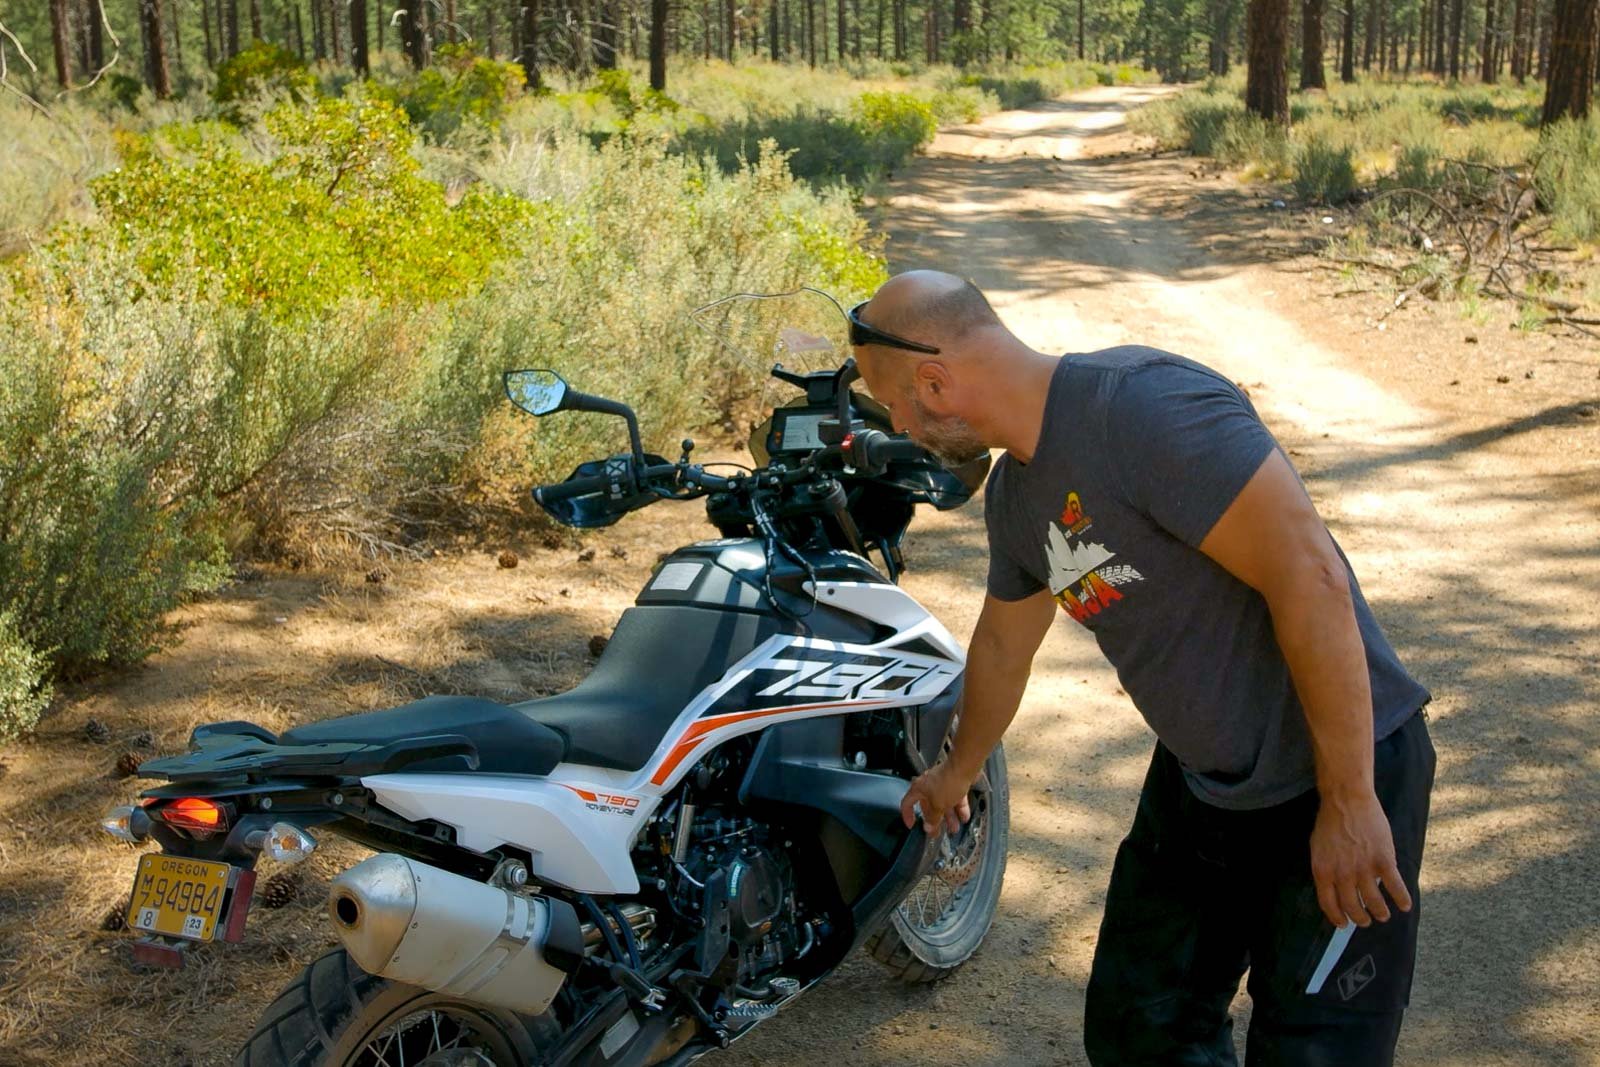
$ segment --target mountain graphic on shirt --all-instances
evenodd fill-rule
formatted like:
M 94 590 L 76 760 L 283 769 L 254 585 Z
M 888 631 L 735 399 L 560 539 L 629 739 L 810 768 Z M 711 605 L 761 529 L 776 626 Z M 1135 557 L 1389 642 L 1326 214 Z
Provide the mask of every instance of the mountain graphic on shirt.
M 1051 522 L 1048 527 L 1046 550 L 1050 571 L 1050 586 L 1052 594 L 1058 594 L 1064 589 L 1081 581 L 1088 572 L 1114 558 L 1115 554 L 1097 542 L 1074 546 L 1069 542 L 1059 526 Z

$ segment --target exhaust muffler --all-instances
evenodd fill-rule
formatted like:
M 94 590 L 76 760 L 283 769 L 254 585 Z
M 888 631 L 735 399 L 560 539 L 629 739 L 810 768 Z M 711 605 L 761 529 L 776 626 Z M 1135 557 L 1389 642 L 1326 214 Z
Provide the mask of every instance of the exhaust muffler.
M 566 977 L 557 962 L 570 969 L 583 954 L 583 935 L 573 908 L 563 901 L 513 893 L 395 854 L 379 854 L 363 861 L 333 879 L 328 908 L 337 935 L 363 970 L 394 980 L 531 1015 L 545 1011 Z

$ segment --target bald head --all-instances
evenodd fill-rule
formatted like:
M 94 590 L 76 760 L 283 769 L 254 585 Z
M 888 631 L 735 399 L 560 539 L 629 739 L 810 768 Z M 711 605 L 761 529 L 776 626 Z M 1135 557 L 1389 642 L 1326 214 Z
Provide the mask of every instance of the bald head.
M 981 291 L 971 282 L 951 274 L 929 270 L 915 270 L 896 275 L 881 287 L 861 313 L 862 320 L 877 328 L 914 340 L 946 349 L 958 346 L 971 332 L 1001 326 L 1000 321 Z

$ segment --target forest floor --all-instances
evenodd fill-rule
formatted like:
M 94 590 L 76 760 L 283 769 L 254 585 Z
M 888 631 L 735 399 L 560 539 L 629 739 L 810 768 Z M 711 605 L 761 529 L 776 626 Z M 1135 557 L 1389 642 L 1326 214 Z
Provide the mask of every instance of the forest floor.
M 1421 893 L 1426 901 L 1417 980 L 1398 1062 L 1410 1065 L 1600 1064 L 1600 910 L 1600 353 L 1591 342 L 1511 329 L 1509 311 L 1466 318 L 1447 304 L 1410 306 L 1386 319 L 1383 293 L 1334 294 L 1349 287 L 1307 254 L 1325 223 L 1184 157 L 1150 155 L 1124 129 L 1125 112 L 1167 89 L 1113 86 L 942 132 L 927 155 L 897 175 L 875 210 L 893 268 L 942 267 L 971 275 L 1025 340 L 1046 351 L 1080 351 L 1123 342 L 1151 343 L 1210 363 L 1243 384 L 1300 469 L 1402 658 L 1434 693 L 1430 722 L 1440 761 Z M 74 689 L 31 740 L 6 751 L 0 800 L 0 1063 L 59 1064 L 225 1064 L 274 990 L 328 940 L 321 884 L 353 853 L 324 846 L 297 903 L 253 912 L 245 945 L 202 949 L 181 974 L 134 975 L 124 962 L 125 936 L 97 929 L 128 883 L 134 857 L 93 828 L 94 817 L 138 788 L 109 772 L 119 752 L 143 729 L 169 752 L 201 721 L 248 717 L 273 728 L 446 690 L 521 698 L 567 688 L 589 668 L 588 639 L 609 631 L 662 547 L 704 536 L 699 509 L 652 507 L 601 533 L 520 546 L 521 566 L 503 570 L 482 546 L 366 573 L 259 571 L 182 612 L 183 641 L 131 674 Z M 933 988 L 902 989 L 860 958 L 714 1062 L 730 1064 L 1081 1064 L 1082 998 L 1113 852 L 1130 819 L 1152 740 L 1087 634 L 1064 619 L 1042 649 L 1024 708 L 1006 743 L 1012 778 L 1011 856 L 999 915 L 986 945 L 959 975 Z M 970 628 L 982 595 L 985 550 L 980 508 L 920 516 L 908 539 L 906 587 L 959 635 Z M 110 742 L 84 739 L 91 717 L 110 729 Z

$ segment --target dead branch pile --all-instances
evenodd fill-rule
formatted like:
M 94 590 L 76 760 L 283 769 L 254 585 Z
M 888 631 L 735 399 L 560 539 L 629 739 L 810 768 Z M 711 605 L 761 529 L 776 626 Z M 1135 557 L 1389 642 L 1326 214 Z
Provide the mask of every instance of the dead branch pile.
M 1476 162 L 1449 160 L 1434 175 L 1429 188 L 1398 187 L 1381 191 L 1365 203 L 1360 214 L 1380 251 L 1362 259 L 1335 255 L 1334 262 L 1388 273 L 1404 287 L 1395 299 L 1390 315 L 1418 295 L 1434 300 L 1443 292 L 1480 292 L 1544 309 L 1547 324 L 1563 324 L 1595 337 L 1599 319 L 1581 317 L 1582 306 L 1549 295 L 1560 287 L 1562 255 L 1575 249 L 1545 242 L 1552 223 L 1540 210 L 1531 173 Z

